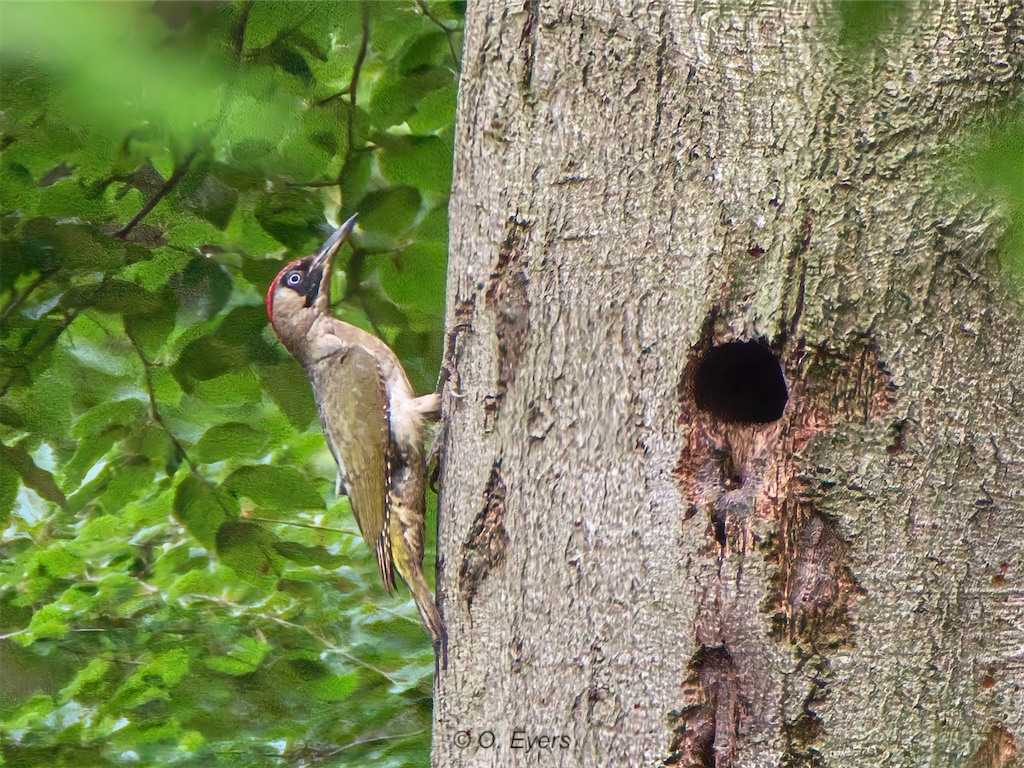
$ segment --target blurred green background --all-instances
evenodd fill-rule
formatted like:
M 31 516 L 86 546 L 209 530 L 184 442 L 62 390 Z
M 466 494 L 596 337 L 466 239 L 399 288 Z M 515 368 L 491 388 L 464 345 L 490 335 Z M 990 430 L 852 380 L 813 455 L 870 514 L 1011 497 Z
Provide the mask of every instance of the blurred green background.
M 339 256 L 334 313 L 383 337 L 399 353 L 419 393 L 434 389 L 441 352 L 452 140 L 463 9 L 459 2 L 291 2 L 3 3 L 0 8 L 2 262 L 0 269 L 0 735 L 3 763 L 13 766 L 192 765 L 200 766 L 423 765 L 428 761 L 433 661 L 429 642 L 405 587 L 389 598 L 343 499 L 333 497 L 334 469 L 303 374 L 268 328 L 264 299 L 269 282 L 286 261 L 314 250 L 335 224 L 358 210 L 360 230 Z

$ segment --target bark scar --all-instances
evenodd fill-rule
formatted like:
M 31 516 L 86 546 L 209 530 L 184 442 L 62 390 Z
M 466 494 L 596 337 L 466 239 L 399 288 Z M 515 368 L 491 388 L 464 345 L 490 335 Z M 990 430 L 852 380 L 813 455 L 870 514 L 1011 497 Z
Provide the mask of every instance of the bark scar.
M 504 524 L 506 487 L 501 474 L 499 461 L 494 464 L 484 493 L 484 505 L 471 525 L 461 548 L 461 564 L 459 572 L 459 591 L 469 610 L 480 587 L 492 570 L 504 564 L 509 540 L 508 534 Z
M 529 314 L 528 279 L 526 273 L 527 261 L 525 249 L 531 231 L 530 226 L 513 216 L 507 222 L 504 240 L 499 251 L 498 261 L 490 277 L 486 297 L 486 307 L 494 313 L 498 350 L 497 354 L 498 374 L 494 395 L 488 396 L 485 407 L 488 422 L 493 425 L 504 396 L 515 379 L 522 353 L 525 349 L 529 330 Z
M 729 768 L 735 761 L 741 711 L 737 669 L 730 653 L 725 646 L 708 646 L 702 645 L 693 656 L 689 665 L 690 674 L 683 684 L 685 707 L 670 713 L 668 725 L 672 730 L 669 756 L 661 763 L 666 766 L 682 766 L 686 768 Z
M 1012 768 L 1018 764 L 1019 752 L 1012 734 L 1000 724 L 991 728 L 982 744 L 969 764 L 969 768 Z

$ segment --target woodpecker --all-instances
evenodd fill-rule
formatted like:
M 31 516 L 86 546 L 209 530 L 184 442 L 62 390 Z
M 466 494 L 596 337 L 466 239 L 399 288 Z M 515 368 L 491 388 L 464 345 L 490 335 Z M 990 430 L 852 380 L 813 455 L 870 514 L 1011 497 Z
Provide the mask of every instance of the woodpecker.
M 330 316 L 330 287 L 335 255 L 356 224 L 354 215 L 332 234 L 317 253 L 289 263 L 274 279 L 267 293 L 267 311 L 275 334 L 302 366 L 311 385 L 328 446 L 338 467 L 337 493 L 347 495 L 360 532 L 375 555 L 387 593 L 394 591 L 394 569 L 400 574 L 410 588 L 421 618 L 433 641 L 436 659 L 445 649 L 445 628 L 421 569 L 424 550 L 425 488 L 424 421 L 439 419 L 439 395 L 416 397 L 406 373 L 393 351 L 375 335 Z

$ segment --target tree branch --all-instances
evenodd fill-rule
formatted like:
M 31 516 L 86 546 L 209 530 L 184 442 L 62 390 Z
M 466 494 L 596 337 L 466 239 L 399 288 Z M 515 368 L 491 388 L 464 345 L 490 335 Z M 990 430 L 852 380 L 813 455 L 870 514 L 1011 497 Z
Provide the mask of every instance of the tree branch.
M 115 237 L 124 240 L 130 233 L 153 209 L 162 199 L 174 189 L 184 176 L 198 153 L 198 149 L 194 149 L 174 171 L 171 176 L 130 222 L 122 229 L 115 233 Z

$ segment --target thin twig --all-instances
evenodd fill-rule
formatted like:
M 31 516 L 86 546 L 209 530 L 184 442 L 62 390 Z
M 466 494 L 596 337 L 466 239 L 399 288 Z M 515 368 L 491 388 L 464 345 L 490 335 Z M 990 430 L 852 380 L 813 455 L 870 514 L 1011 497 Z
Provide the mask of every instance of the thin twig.
M 335 93 L 316 102 L 314 106 L 324 106 L 341 97 L 350 94 L 349 87 Z
M 198 149 L 194 149 L 180 165 L 176 167 L 171 176 L 126 226 L 114 234 L 115 237 L 124 240 L 130 233 L 155 207 L 183 178 L 198 153 Z
M 286 525 L 343 534 L 356 539 L 357 535 L 343 529 L 334 528 L 312 524 L 293 521 L 259 517 L 248 515 L 244 519 L 248 521 L 252 521 L 270 524 L 275 524 Z
M 460 69 L 460 61 L 455 49 L 453 38 L 455 30 L 444 24 L 430 9 L 426 0 L 417 0 L 417 4 L 425 16 L 432 22 L 443 30 L 447 37 L 447 42 L 456 70 Z
M 335 187 L 339 184 L 337 180 L 331 181 L 323 181 L 301 182 L 286 182 L 286 186 L 297 188 L 318 188 Z
M 326 757 L 331 757 L 351 748 L 375 742 L 395 740 L 405 738 L 411 738 L 423 734 L 425 730 L 421 729 L 417 731 L 399 734 L 374 736 L 357 739 L 345 745 L 323 754 Z
M 28 296 L 46 280 L 49 276 L 53 274 L 52 271 L 45 271 L 40 273 L 38 277 L 23 290 L 20 294 L 14 291 L 11 300 L 0 315 L 0 319 L 6 319 L 8 315 L 20 306 Z
M 397 684 L 396 680 L 383 670 L 345 651 L 334 648 L 328 640 L 315 632 L 307 626 L 294 623 L 276 616 L 267 616 L 271 621 L 280 625 L 305 632 L 327 648 L 357 665 L 376 673 L 394 685 Z
M 184 447 L 166 423 L 157 405 L 154 385 L 151 370 L 154 364 L 147 358 L 144 351 L 138 341 L 125 324 L 125 332 L 143 366 L 146 390 L 149 400 L 151 419 L 163 430 L 187 463 L 193 475 L 205 484 L 210 485 L 209 481 L 199 472 L 198 466 L 190 457 Z M 215 494 L 219 504 L 227 511 L 220 499 L 219 495 Z
M 347 144 L 345 158 L 338 176 L 337 183 L 339 187 L 347 174 L 356 151 L 353 146 L 355 135 L 354 131 L 355 125 L 358 81 L 368 48 L 369 34 L 369 12 L 365 0 L 362 5 L 362 37 L 358 54 L 353 66 L 352 78 L 348 87 L 350 102 L 350 109 L 347 127 Z
M 363 737 L 336 749 L 324 752 L 319 750 L 313 752 L 313 762 L 320 764 L 325 758 L 331 757 L 350 748 L 370 743 L 415 737 L 425 733 L 425 728 L 417 731 L 397 734 Z M 305 758 L 310 754 L 310 750 L 306 748 L 298 748 L 280 752 L 259 752 L 255 750 L 244 751 L 240 750 L 215 750 L 214 755 L 241 755 L 245 756 L 255 754 L 272 759 L 295 758 Z M 309 764 L 309 759 L 304 759 L 302 764 Z
M 248 19 L 251 11 L 255 3 L 255 0 L 250 0 L 244 4 L 234 36 L 234 48 L 233 50 L 235 62 L 240 61 L 244 46 L 244 40 Z

